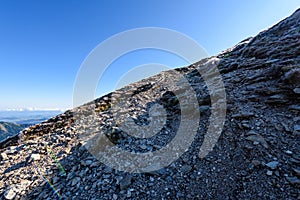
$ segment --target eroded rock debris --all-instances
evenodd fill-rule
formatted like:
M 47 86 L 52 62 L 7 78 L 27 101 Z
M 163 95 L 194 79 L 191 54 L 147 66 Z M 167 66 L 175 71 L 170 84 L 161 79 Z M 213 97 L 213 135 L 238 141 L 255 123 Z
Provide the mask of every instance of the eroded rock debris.
M 201 120 L 194 142 L 180 158 L 168 166 L 158 170 L 145 173 L 129 173 L 115 170 L 98 161 L 82 144 L 80 134 L 90 131 L 103 133 L 117 146 L 127 151 L 145 152 L 158 150 L 174 138 L 179 125 L 181 111 L 176 95 L 164 87 L 165 82 L 173 81 L 168 71 L 127 86 L 119 90 L 55 117 L 43 123 L 26 129 L 18 136 L 1 143 L 0 156 L 0 198 L 5 199 L 161 199 L 300 199 L 300 98 L 299 94 L 300 80 L 300 10 L 297 10 L 294 14 L 271 28 L 258 34 L 256 37 L 248 39 L 214 57 L 202 60 L 190 66 L 175 70 L 184 76 L 196 93 L 199 104 L 197 108 L 185 108 L 185 112 L 191 112 L 195 109 L 200 109 Z M 211 59 L 219 59 L 218 68 L 223 78 L 227 97 L 227 112 L 225 125 L 222 133 L 213 150 L 203 160 L 197 156 L 206 131 L 211 110 L 210 97 L 204 82 L 197 69 Z M 127 93 L 132 95 L 128 98 L 129 108 L 118 112 L 124 113 L 123 119 L 130 116 L 136 124 L 144 125 L 149 123 L 148 111 L 152 104 L 159 103 L 167 109 L 166 125 L 157 135 L 148 139 L 137 139 L 123 132 L 113 118 L 112 107 L 116 97 Z M 79 114 L 85 116 L 82 120 L 84 127 L 79 127 L 75 116 Z M 184 96 L 186 90 L 176 91 Z

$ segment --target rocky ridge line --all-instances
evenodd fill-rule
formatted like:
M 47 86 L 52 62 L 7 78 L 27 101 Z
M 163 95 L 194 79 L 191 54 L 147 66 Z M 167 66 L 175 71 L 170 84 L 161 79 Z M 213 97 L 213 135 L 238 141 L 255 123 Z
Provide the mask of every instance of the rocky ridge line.
M 106 166 L 98 161 L 80 144 L 80 128 L 74 123 L 76 114 L 81 113 L 87 117 L 85 122 L 89 122 L 89 112 L 92 107 L 98 114 L 91 119 L 97 122 L 98 131 L 104 133 L 117 145 L 129 151 L 150 151 L 158 149 L 168 143 L 174 136 L 180 113 L 176 97 L 162 86 L 171 79 L 166 79 L 171 73 L 165 72 L 125 87 L 115 93 L 135 92 L 129 103 L 134 105 L 124 113 L 129 113 L 139 124 L 147 123 L 147 108 L 149 103 L 158 102 L 168 107 L 168 125 L 154 140 L 134 140 L 120 131 L 112 118 L 111 105 L 113 94 L 109 94 L 51 119 L 46 122 L 29 128 L 23 131 L 18 144 L 16 138 L 5 142 L 0 150 L 1 158 L 0 196 L 7 199 L 51 199 L 59 197 L 63 199 L 129 199 L 133 198 L 148 199 L 152 198 L 177 199 L 195 198 L 208 199 L 299 199 L 300 171 L 300 91 L 300 10 L 297 10 L 294 14 L 271 28 L 262 32 L 255 37 L 243 41 L 234 47 L 212 58 L 207 58 L 187 67 L 175 69 L 186 77 L 197 94 L 202 120 L 195 140 L 187 152 L 171 165 L 160 170 L 143 174 L 134 174 L 117 171 Z M 198 158 L 199 146 L 203 141 L 210 113 L 210 98 L 206 87 L 197 69 L 211 59 L 220 59 L 218 67 L 225 85 L 228 105 L 225 126 L 221 136 L 213 151 L 202 160 Z M 51 183 L 52 188 L 48 186 L 47 180 Z

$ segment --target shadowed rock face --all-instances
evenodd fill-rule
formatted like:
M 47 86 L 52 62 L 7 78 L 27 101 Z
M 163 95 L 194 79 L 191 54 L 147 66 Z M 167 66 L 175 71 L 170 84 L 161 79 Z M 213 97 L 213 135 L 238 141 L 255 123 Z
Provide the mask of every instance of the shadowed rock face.
M 58 197 L 65 199 L 122 199 L 129 198 L 152 199 L 183 199 L 187 198 L 220 199 L 299 199 L 300 173 L 300 98 L 299 94 L 300 54 L 300 9 L 293 15 L 253 38 L 248 39 L 214 57 L 205 59 L 185 68 L 175 69 L 186 77 L 197 95 L 201 117 L 197 134 L 194 141 L 186 153 L 170 165 L 158 171 L 139 174 L 121 172 L 108 167 L 97 160 L 81 143 L 80 136 L 95 124 L 97 132 L 106 134 L 112 143 L 128 151 L 138 151 L 143 152 L 156 150 L 170 142 L 176 134 L 181 113 L 176 96 L 160 86 L 173 80 L 166 79 L 171 73 L 165 72 L 138 82 L 53 118 L 44 123 L 28 128 L 20 135 L 20 139 L 15 137 L 1 144 L 0 193 L 3 198 L 51 199 Z M 210 97 L 204 82 L 197 70 L 211 59 L 219 59 L 218 68 L 223 78 L 227 97 L 227 114 L 223 131 L 213 150 L 203 160 L 197 156 L 206 131 L 209 117 L 211 113 Z M 158 135 L 147 140 L 137 140 L 119 130 L 112 117 L 111 103 L 115 94 L 125 94 L 130 92 L 134 94 L 128 101 L 133 107 L 123 112 L 130 114 L 137 124 L 147 124 L 147 108 L 152 103 L 158 102 L 167 108 L 167 125 Z M 85 115 L 85 127 L 79 127 L 75 117 L 79 114 Z

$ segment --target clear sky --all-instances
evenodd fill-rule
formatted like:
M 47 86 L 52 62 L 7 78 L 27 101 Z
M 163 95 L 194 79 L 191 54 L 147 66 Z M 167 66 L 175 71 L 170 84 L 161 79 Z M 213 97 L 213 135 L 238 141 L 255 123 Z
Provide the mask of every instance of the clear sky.
M 300 6 L 300 0 L 253 0 L 249 1 L 233 0 L 133 0 L 101 0 L 97 1 L 67 0 L 32 1 L 0 0 L 0 87 L 1 91 L 0 102 L 0 109 L 33 107 L 38 108 L 68 108 L 72 107 L 73 86 L 77 73 L 82 62 L 92 49 L 109 37 L 125 30 L 142 27 L 162 27 L 176 30 L 189 36 L 194 39 L 205 48 L 209 55 L 214 55 L 248 37 L 253 36 L 291 14 Z M 158 63 L 163 63 L 172 67 L 181 66 L 185 63 L 178 59 L 160 52 L 142 51 L 114 63 L 114 67 L 99 86 L 96 94 L 99 95 L 112 90 L 116 82 L 123 72 L 138 65 L 151 62 Z

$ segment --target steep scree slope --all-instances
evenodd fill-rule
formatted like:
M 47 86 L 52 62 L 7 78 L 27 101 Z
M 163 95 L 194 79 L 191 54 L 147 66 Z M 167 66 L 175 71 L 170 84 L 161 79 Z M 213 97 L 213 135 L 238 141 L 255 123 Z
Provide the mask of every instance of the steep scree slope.
M 89 113 L 90 108 L 95 109 L 97 114 L 91 118 L 85 117 L 85 123 L 89 125 L 89 120 L 98 121 L 97 131 L 104 133 L 117 145 L 125 149 L 143 152 L 155 150 L 167 144 L 175 135 L 180 117 L 179 106 L 175 96 L 162 86 L 172 79 L 170 72 L 165 72 L 136 83 L 51 119 L 46 122 L 26 129 L 19 138 L 15 137 L 1 144 L 0 187 L 1 198 L 50 199 L 56 198 L 69 199 L 128 199 L 132 198 L 147 199 L 252 199 L 299 199 L 300 173 L 300 68 L 300 9 L 291 16 L 253 38 L 246 39 L 234 47 L 223 52 L 215 57 L 204 59 L 190 66 L 175 70 L 186 76 L 197 95 L 201 113 L 201 120 L 196 137 L 188 151 L 172 164 L 158 171 L 139 174 L 121 172 L 108 167 L 95 159 L 81 144 L 79 137 L 82 133 L 74 117 L 79 113 Z M 197 70 L 207 62 L 219 59 L 218 69 L 222 75 L 227 95 L 227 113 L 224 129 L 214 149 L 203 160 L 197 156 L 205 134 L 210 113 L 210 97 L 204 83 Z M 127 111 L 139 124 L 147 123 L 147 106 L 152 102 L 159 102 L 167 108 L 168 124 L 157 137 L 146 140 L 135 140 L 118 130 L 113 119 L 110 102 L 113 94 L 123 94 L 130 91 L 135 94 L 128 100 L 132 106 Z

